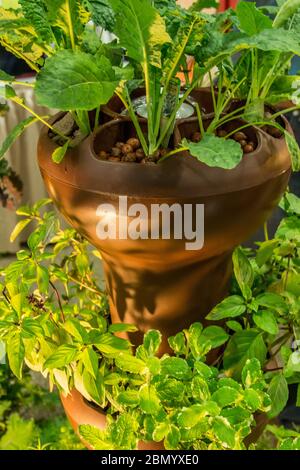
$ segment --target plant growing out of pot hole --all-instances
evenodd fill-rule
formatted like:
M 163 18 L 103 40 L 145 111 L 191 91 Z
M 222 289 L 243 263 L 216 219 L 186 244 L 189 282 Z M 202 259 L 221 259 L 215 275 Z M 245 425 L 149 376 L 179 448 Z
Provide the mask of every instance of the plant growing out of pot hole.
M 232 11 L 211 16 L 199 12 L 195 7 L 187 10 L 175 6 L 173 2 L 154 2 L 154 6 L 147 0 L 109 0 L 106 5 L 95 1 L 79 1 L 69 0 L 58 2 L 56 7 L 46 0 L 21 0 L 19 11 L 0 9 L 0 43 L 30 65 L 37 74 L 35 89 L 39 103 L 72 114 L 67 131 L 57 123 L 51 125 L 45 117 L 36 115 L 17 95 L 13 88 L 15 79 L 2 72 L 0 78 L 6 84 L 2 89 L 5 97 L 28 110 L 33 116 L 20 124 L 4 142 L 0 154 L 4 154 L 8 147 L 19 134 L 35 120 L 40 120 L 50 128 L 52 138 L 60 144 L 53 153 L 53 161 L 60 162 L 68 149 L 90 133 L 98 125 L 101 105 L 106 104 L 114 93 L 120 98 L 135 127 L 139 146 L 122 152 L 124 161 L 161 161 L 184 150 L 208 165 L 229 169 L 234 168 L 240 161 L 244 153 L 250 153 L 256 143 L 245 139 L 229 139 L 235 134 L 254 124 L 261 126 L 274 134 L 285 134 L 295 169 L 299 168 L 299 151 L 292 136 L 286 132 L 277 118 L 281 113 L 265 114 L 265 104 L 276 104 L 281 100 L 295 97 L 294 85 L 298 77 L 288 77 L 287 73 L 292 56 L 300 53 L 297 39 L 299 2 L 287 0 L 282 7 L 278 7 L 272 20 L 252 4 L 240 2 L 236 13 Z M 194 105 L 199 121 L 199 136 L 192 141 L 185 137 L 177 148 L 169 150 L 169 141 L 174 129 L 177 113 L 196 87 L 203 82 L 205 75 L 210 78 L 214 115 L 207 126 L 203 121 L 200 102 Z M 139 86 L 144 86 L 147 124 L 147 131 L 145 136 L 130 93 Z M 95 26 L 102 26 L 117 35 L 117 40 L 103 45 Z M 194 57 L 195 63 L 191 79 L 186 72 L 186 54 Z M 120 155 L 115 146 L 111 153 L 103 157 L 118 161 Z M 185 72 L 186 82 L 181 92 L 178 74 L 181 70 Z M 234 109 L 229 109 L 233 99 L 241 99 L 241 105 Z

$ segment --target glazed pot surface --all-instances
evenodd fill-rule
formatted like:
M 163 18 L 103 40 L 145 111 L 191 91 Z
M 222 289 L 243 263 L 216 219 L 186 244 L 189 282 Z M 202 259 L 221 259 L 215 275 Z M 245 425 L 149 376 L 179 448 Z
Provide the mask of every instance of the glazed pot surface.
M 179 154 L 158 165 L 107 162 L 97 159 L 97 153 L 101 150 L 108 150 L 118 141 L 123 141 L 136 134 L 130 120 L 108 122 L 76 149 L 68 152 L 62 164 L 58 165 L 51 161 L 51 155 L 55 147 L 44 129 L 41 135 L 38 152 L 40 169 L 50 196 L 69 223 L 101 251 L 103 260 L 113 322 L 136 323 L 140 332 L 130 334 L 130 340 L 136 345 L 141 344 L 143 333 L 152 328 L 161 330 L 163 338 L 160 354 L 170 351 L 167 338 L 196 321 L 205 322 L 205 316 L 227 293 L 231 275 L 231 257 L 234 247 L 247 239 L 267 218 L 277 204 L 287 185 L 290 173 L 290 159 L 284 139 L 276 139 L 258 130 L 254 136 L 257 140 L 257 150 L 245 156 L 234 170 L 226 170 L 208 167 L 187 154 Z M 128 225 L 134 218 L 119 211 L 120 196 L 126 196 L 128 207 L 139 202 L 147 209 L 145 220 L 150 228 L 153 221 L 151 217 L 151 207 L 156 204 L 179 205 L 183 212 L 186 204 L 194 208 L 198 205 L 204 205 L 204 245 L 200 249 L 186 250 L 187 239 L 174 239 L 174 233 L 170 233 L 170 239 L 99 239 L 97 233 L 99 206 L 109 203 L 110 210 L 119 222 L 123 218 Z M 174 138 L 175 145 L 181 134 L 189 137 L 195 128 L 195 120 L 188 120 L 177 127 Z

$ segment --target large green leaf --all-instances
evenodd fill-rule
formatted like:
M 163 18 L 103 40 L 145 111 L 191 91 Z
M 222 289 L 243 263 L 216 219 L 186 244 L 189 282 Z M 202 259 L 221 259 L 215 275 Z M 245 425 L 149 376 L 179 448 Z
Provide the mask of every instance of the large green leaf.
M 224 368 L 228 370 L 234 377 L 239 377 L 247 359 L 256 358 L 263 364 L 265 360 L 267 350 L 263 338 L 262 333 L 253 329 L 237 331 L 230 340 L 225 351 L 223 360 Z
M 151 4 L 148 0 L 109 0 L 116 16 L 116 22 L 115 33 L 118 37 L 121 45 L 127 50 L 127 55 L 141 64 L 144 69 L 150 64 L 157 67 L 161 67 L 161 56 L 160 49 L 163 44 L 170 42 L 170 38 L 166 31 L 165 22 L 158 12 Z
M 293 32 L 288 31 L 282 28 L 277 29 L 271 28 L 273 29 L 265 29 L 253 36 L 242 36 L 237 35 L 237 39 L 234 40 L 235 35 L 229 35 L 227 39 L 229 48 L 236 52 L 240 49 L 248 49 L 253 47 L 265 51 L 289 52 L 300 56 L 300 46 L 298 41 Z
M 200 161 L 211 167 L 217 167 L 225 169 L 231 169 L 237 166 L 243 157 L 243 152 L 239 143 L 231 139 L 226 139 L 211 135 L 204 135 L 200 142 L 196 143 L 183 139 L 182 145 L 188 149 L 192 156 L 196 157 Z
M 238 3 L 236 10 L 237 16 L 239 20 L 241 30 L 250 36 L 258 33 L 267 28 L 272 28 L 272 22 L 269 17 L 265 15 L 256 7 L 254 3 L 242 1 Z
M 288 386 L 285 378 L 281 373 L 277 373 L 272 379 L 270 383 L 269 387 L 267 391 L 271 399 L 272 404 L 271 409 L 267 415 L 271 418 L 277 416 L 282 410 L 285 406 L 287 402 L 289 393 L 288 390 Z
M 63 111 L 74 110 L 91 110 L 105 103 L 109 100 L 118 84 L 114 71 L 108 59 L 102 56 L 96 63 L 91 55 L 79 51 L 75 52 L 67 50 L 59 52 L 54 56 L 47 59 L 44 67 L 38 76 L 35 89 L 38 102 L 42 105 L 59 109 Z
M 51 369 L 55 368 L 59 369 L 69 364 L 75 359 L 79 352 L 77 348 L 74 346 L 66 344 L 59 346 L 55 352 L 48 357 L 43 366 L 44 369 Z
M 22 9 L 24 16 L 31 24 L 34 28 L 39 38 L 44 41 L 53 41 L 54 37 L 52 31 L 51 26 L 47 18 L 47 9 L 45 4 L 43 0 L 19 0 L 19 3 Z
M 0 148 L 0 159 L 2 158 L 16 140 L 24 131 L 24 130 L 32 124 L 36 122 L 37 122 L 38 119 L 34 117 L 28 117 L 15 126 L 6 137 Z

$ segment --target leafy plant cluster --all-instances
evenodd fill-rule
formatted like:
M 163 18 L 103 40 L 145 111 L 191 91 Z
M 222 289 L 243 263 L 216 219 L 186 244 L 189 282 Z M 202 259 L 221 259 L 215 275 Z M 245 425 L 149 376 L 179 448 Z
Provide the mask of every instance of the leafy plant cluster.
M 187 10 L 177 6 L 173 0 L 159 1 L 136 0 L 20 0 L 20 10 L 0 9 L 0 43 L 18 57 L 23 59 L 38 74 L 34 86 L 37 99 L 40 104 L 72 114 L 83 138 L 91 133 L 101 120 L 101 107 L 115 94 L 119 97 L 130 116 L 145 154 L 152 156 L 160 148 L 167 148 L 174 129 L 177 111 L 194 90 L 202 84 L 205 77 L 209 77 L 215 115 L 211 122 L 204 124 L 200 103 L 195 104 L 202 140 L 196 144 L 184 139 L 180 146 L 164 156 L 166 158 L 184 149 L 208 165 L 230 169 L 238 164 L 244 154 L 236 141 L 215 135 L 215 129 L 242 118 L 243 124 L 236 124 L 237 129 L 253 125 L 271 125 L 284 133 L 292 156 L 294 169 L 299 169 L 299 149 L 293 138 L 278 119 L 280 113 L 265 113 L 265 104 L 275 105 L 284 100 L 292 100 L 296 104 L 288 110 L 298 107 L 299 78 L 288 74 L 293 56 L 300 55 L 299 1 L 291 0 L 280 1 L 267 15 L 253 3 L 239 2 L 236 12 L 231 10 L 215 15 L 208 15 L 201 12 L 202 7 L 211 6 L 211 1 L 198 2 Z M 32 115 L 17 127 L 3 144 L 0 153 L 1 157 L 17 136 L 36 120 L 40 120 L 58 136 L 61 144 L 52 157 L 59 163 L 73 143 L 73 135 L 66 135 L 56 126 L 49 123 L 46 116 L 38 116 L 17 94 L 13 86 L 18 83 L 15 78 L 1 72 L 4 96 L 27 110 Z M 147 136 L 143 132 L 130 95 L 138 87 L 144 87 L 147 111 Z M 98 28 L 112 32 L 118 38 L 105 45 Z M 217 149 L 219 153 L 218 161 L 207 158 L 207 149 Z M 195 61 L 191 76 L 187 60 L 189 54 Z M 230 110 L 230 103 L 235 99 L 242 100 L 237 108 Z M 186 77 L 183 89 L 178 75 L 179 71 Z
M 169 343 L 174 355 L 156 356 L 162 338 L 158 331 L 152 330 L 145 334 L 143 344 L 133 353 L 130 342 L 119 337 L 117 333 L 137 330 L 133 324 L 109 324 L 106 297 L 99 287 L 100 282 L 95 273 L 98 254 L 73 229 L 61 230 L 55 211 L 43 210 L 50 200 L 43 200 L 32 207 L 23 207 L 17 212 L 24 217 L 12 233 L 12 240 L 29 224 L 34 225 L 27 248 L 18 252 L 16 260 L 1 271 L 0 322 L 0 338 L 5 342 L 8 362 L 15 375 L 21 379 L 24 365 L 48 378 L 51 390 L 54 385 L 64 394 L 75 388 L 88 400 L 99 406 L 107 414 L 107 427 L 103 432 L 84 425 L 80 431 L 82 438 L 95 448 L 110 449 L 135 449 L 140 440 L 163 441 L 167 449 L 243 449 L 248 445 L 258 412 L 270 418 L 278 416 L 286 404 L 289 396 L 288 384 L 300 384 L 299 347 L 299 317 L 300 274 L 299 259 L 300 235 L 300 199 L 288 192 L 281 203 L 287 214 L 280 224 L 273 239 L 267 239 L 255 250 L 237 248 L 233 256 L 234 278 L 230 294 L 208 314 L 206 328 L 198 323 L 170 338 Z M 284 445 L 298 447 L 299 436 L 293 435 Z

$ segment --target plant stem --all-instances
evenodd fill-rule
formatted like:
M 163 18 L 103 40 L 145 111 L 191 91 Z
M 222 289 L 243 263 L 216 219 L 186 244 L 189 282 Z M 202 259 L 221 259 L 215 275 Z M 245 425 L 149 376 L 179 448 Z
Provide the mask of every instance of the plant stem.
M 68 137 L 67 137 L 59 131 L 57 130 L 44 119 L 44 117 L 41 117 L 25 104 L 21 99 L 17 97 L 14 97 L 9 99 L 22 107 L 52 131 L 53 132 L 61 137 L 66 140 L 69 140 Z
M 35 84 L 34 86 L 34 83 L 25 82 L 19 81 L 13 81 L 12 84 L 13 85 L 27 86 L 28 87 L 34 88 Z
M 211 70 L 209 70 L 208 74 L 209 76 L 211 92 L 212 99 L 213 103 L 214 113 L 217 113 L 217 106 L 215 97 L 215 93 L 213 83 L 211 72 Z
M 160 163 L 162 162 L 171 156 L 176 154 L 180 152 L 188 150 L 188 147 L 181 147 L 176 149 L 175 149 L 172 151 L 168 153 L 159 159 L 158 163 Z
M 127 92 L 127 98 L 129 102 L 129 104 L 126 100 L 121 93 L 116 90 L 116 94 L 120 99 L 129 113 L 131 119 L 137 132 L 141 145 L 146 156 L 147 154 L 148 156 L 148 146 L 136 115 L 133 109 L 129 94 Z
M 198 103 L 195 103 L 195 106 L 198 119 L 200 131 L 202 137 L 204 136 L 205 132 L 203 124 L 203 121 L 200 108 Z
M 269 239 L 268 233 L 268 229 L 267 222 L 265 222 L 263 227 L 264 231 L 265 242 L 266 241 L 270 240 Z
M 99 106 L 96 110 L 95 119 L 94 126 L 94 130 L 98 127 L 99 123 L 100 109 L 101 107 Z
M 73 52 L 75 49 L 75 41 L 73 25 L 71 12 L 70 1 L 68 0 L 66 1 L 67 19 L 68 25 L 70 37 L 71 45 Z

